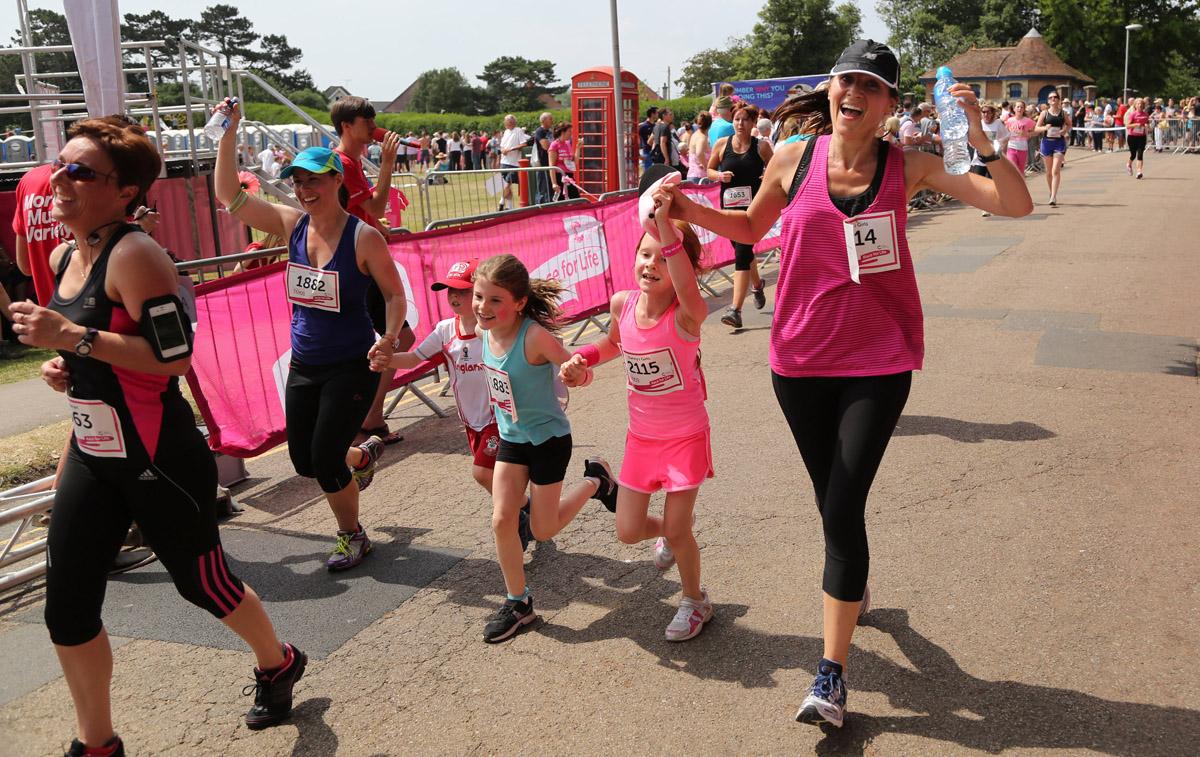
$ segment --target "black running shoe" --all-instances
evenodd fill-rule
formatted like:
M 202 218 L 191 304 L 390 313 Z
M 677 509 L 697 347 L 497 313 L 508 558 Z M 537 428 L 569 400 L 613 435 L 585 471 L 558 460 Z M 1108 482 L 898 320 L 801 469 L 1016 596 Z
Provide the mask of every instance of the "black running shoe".
M 528 505 L 519 512 L 518 532 L 522 547 L 522 551 L 527 550 L 529 544 L 534 541 L 530 523 L 530 514 L 528 511 Z
M 102 748 L 112 750 L 106 753 L 109 757 L 125 757 L 125 751 L 123 747 L 123 743 L 119 736 L 114 735 Z M 82 757 L 87 754 L 87 746 L 82 742 L 77 739 L 73 739 L 68 750 L 63 757 Z
M 585 462 L 584 477 L 596 478 L 600 482 L 596 492 L 592 497 L 598 500 L 611 512 L 616 513 L 616 506 L 618 485 L 612 474 L 611 468 L 608 462 L 600 458 L 588 458 Z
M 532 595 L 528 595 L 524 601 L 506 599 L 503 606 L 489 621 L 485 627 L 484 634 L 484 641 L 488 643 L 495 643 L 508 639 L 514 635 L 524 626 L 533 622 L 538 617 L 534 611 Z
M 255 684 L 245 687 L 242 695 L 254 694 L 254 705 L 247 713 L 245 718 L 248 728 L 255 730 L 263 729 L 277 724 L 287 719 L 292 712 L 293 694 L 294 687 L 304 674 L 307 662 L 307 656 L 297 648 L 290 644 L 284 644 L 285 662 L 281 668 L 269 673 L 254 669 Z
M 751 292 L 752 292 L 755 308 L 758 310 L 763 310 L 766 304 L 765 289 L 765 284 L 761 283 L 758 287 L 752 288 Z

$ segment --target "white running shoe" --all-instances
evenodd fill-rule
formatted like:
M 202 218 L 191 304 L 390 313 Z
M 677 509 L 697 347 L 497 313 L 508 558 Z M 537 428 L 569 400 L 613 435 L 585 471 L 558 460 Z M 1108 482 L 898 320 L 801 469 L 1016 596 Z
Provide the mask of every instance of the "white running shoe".
M 675 564 L 676 559 L 665 538 L 660 536 L 655 542 L 653 556 L 653 561 L 656 568 L 661 571 L 665 571 L 671 568 Z
M 842 673 L 842 665 L 822 658 L 818 666 L 818 672 L 808 693 L 795 716 L 797 722 L 819 725 L 826 723 L 839 728 L 843 726 L 846 706 L 846 689 Z
M 684 641 L 696 637 L 703 629 L 704 625 L 712 619 L 714 611 L 707 591 L 703 587 L 701 591 L 703 599 L 698 602 L 688 597 L 683 597 L 679 608 L 670 624 L 666 627 L 665 638 L 669 641 Z

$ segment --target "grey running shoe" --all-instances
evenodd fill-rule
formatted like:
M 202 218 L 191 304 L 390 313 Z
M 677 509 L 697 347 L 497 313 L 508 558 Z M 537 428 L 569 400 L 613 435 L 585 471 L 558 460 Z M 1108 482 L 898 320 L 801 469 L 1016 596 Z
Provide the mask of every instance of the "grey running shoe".
M 372 543 L 360 524 L 356 532 L 338 530 L 334 548 L 326 562 L 326 567 L 331 571 L 340 571 L 352 568 L 360 564 L 368 553 L 372 550 Z
M 598 500 L 611 512 L 616 512 L 616 505 L 618 486 L 608 462 L 600 458 L 589 458 L 585 461 L 584 476 L 599 479 L 599 484 L 596 493 L 591 497 Z
M 760 282 L 759 286 L 751 289 L 753 297 L 756 310 L 761 310 L 766 306 L 765 288 L 765 284 Z
M 378 435 L 372 435 L 358 447 L 366 457 L 367 464 L 361 468 L 352 468 L 352 475 L 358 482 L 360 492 L 365 490 L 372 483 L 378 462 L 384 452 L 385 443 Z
M 720 319 L 721 323 L 736 329 L 741 329 L 743 324 L 740 310 L 732 308 L 728 308 L 726 312 Z

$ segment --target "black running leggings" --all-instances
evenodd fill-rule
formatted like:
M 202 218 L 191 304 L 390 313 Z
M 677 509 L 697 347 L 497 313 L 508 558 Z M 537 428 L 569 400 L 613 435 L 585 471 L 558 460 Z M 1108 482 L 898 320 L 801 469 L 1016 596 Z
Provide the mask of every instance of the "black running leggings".
M 194 424 L 178 429 L 159 445 L 159 454 L 153 462 L 131 451 L 129 460 L 97 459 L 79 451 L 73 444 L 69 450 L 54 501 L 48 537 L 46 606 L 43 614 L 53 643 L 65 646 L 81 645 L 95 638 L 102 628 L 101 613 L 109 574 L 132 521 L 137 523 L 147 542 L 168 571 L 181 596 L 221 619 L 238 607 L 244 595 L 244 585 L 229 569 L 221 546 L 216 519 L 217 472 L 213 456 Z
M 290 366 L 285 395 L 285 416 L 290 458 L 298 475 L 316 479 L 325 493 L 337 493 L 350 484 L 353 475 L 345 462 L 346 453 L 362 425 L 379 385 L 380 374 L 372 372 L 365 356 L 351 361 L 323 366 L 309 366 L 293 361 Z
M 838 600 L 852 602 L 862 600 L 869 571 L 869 553 L 865 522 L 865 510 L 868 493 L 887 446 L 908 397 L 912 375 L 910 371 L 894 375 L 838 378 L 816 377 L 794 378 L 772 374 L 775 393 L 813 483 L 825 539 L 823 591 Z
M 1130 154 L 1130 160 L 1144 161 L 1144 154 L 1147 143 L 1147 135 L 1129 135 L 1127 138 L 1127 143 Z

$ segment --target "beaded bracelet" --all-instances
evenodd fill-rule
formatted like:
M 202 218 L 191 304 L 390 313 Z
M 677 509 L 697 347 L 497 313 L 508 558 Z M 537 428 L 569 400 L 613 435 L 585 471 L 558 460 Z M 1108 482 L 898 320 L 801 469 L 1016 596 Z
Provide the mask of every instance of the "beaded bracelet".
M 677 239 L 676 241 L 662 247 L 661 253 L 663 258 L 665 259 L 669 258 L 680 251 L 683 247 L 682 242 Z
M 248 201 L 249 196 L 244 189 L 240 188 L 237 194 L 227 207 L 229 213 L 235 213 Z

